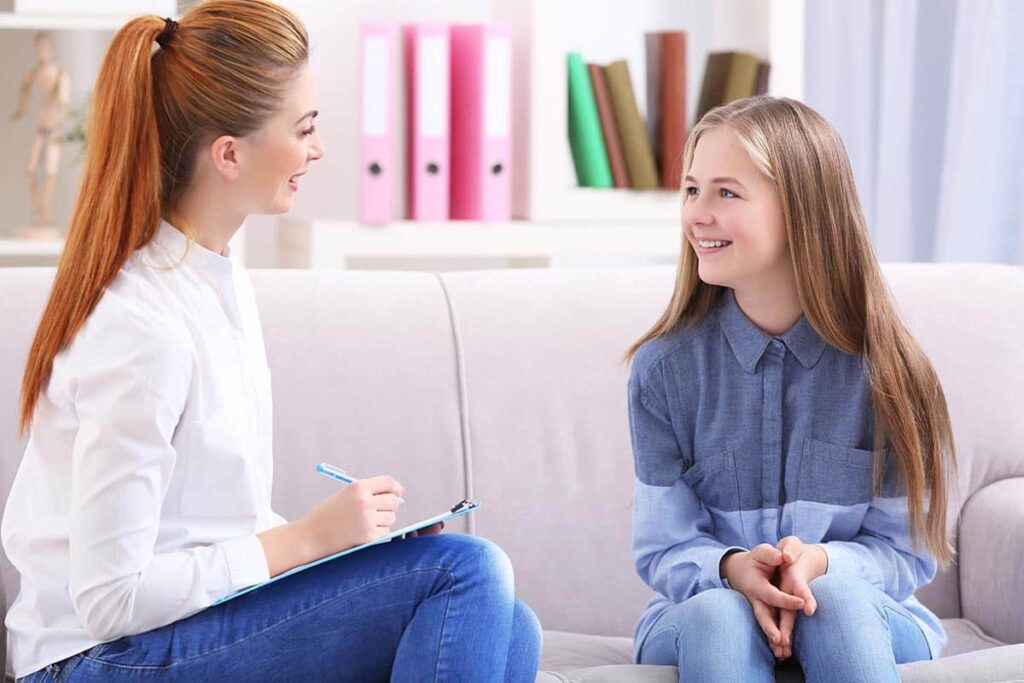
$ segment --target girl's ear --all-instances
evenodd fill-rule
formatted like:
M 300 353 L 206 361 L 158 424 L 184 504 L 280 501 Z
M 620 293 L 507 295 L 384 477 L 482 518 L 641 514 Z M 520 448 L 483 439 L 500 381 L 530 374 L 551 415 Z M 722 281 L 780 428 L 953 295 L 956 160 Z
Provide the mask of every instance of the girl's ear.
M 234 136 L 224 135 L 214 140 L 209 149 L 210 156 L 213 167 L 223 178 L 230 181 L 238 178 L 240 174 L 239 161 L 239 141 Z

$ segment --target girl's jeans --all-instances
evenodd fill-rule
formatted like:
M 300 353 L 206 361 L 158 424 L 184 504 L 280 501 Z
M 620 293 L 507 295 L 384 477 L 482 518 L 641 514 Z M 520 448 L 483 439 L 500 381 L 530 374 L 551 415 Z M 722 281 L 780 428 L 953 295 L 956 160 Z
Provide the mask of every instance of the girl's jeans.
M 798 660 L 808 682 L 853 683 L 899 683 L 896 664 L 930 659 L 930 651 L 924 635 L 914 618 L 895 600 L 860 578 L 827 574 L 811 582 L 811 589 L 819 607 L 810 618 L 798 612 L 792 636 L 793 659 Z M 747 599 L 739 592 L 724 588 L 704 591 L 668 609 L 652 627 L 640 648 L 640 664 L 678 665 L 681 681 L 737 681 L 775 683 L 775 657 Z

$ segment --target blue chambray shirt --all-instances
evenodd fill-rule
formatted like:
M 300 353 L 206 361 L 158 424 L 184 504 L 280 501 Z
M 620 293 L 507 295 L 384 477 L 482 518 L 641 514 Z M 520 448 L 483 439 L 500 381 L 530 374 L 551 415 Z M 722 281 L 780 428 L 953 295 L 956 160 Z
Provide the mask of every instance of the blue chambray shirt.
M 828 345 L 814 331 L 805 316 L 781 337 L 771 337 L 747 318 L 727 288 L 711 312 L 697 326 L 646 342 L 635 353 L 628 385 L 630 425 L 636 477 L 632 551 L 639 576 L 656 592 L 639 621 L 634 639 L 637 649 L 663 610 L 704 590 L 724 587 L 718 571 L 721 557 L 730 548 L 749 549 L 762 542 L 775 546 L 782 537 L 793 534 L 806 543 L 822 543 L 828 557 L 828 573 L 858 575 L 903 604 L 923 628 L 933 658 L 938 657 L 947 639 L 939 619 L 914 597 L 915 590 L 933 579 L 937 566 L 933 557 L 911 544 L 905 495 L 897 488 L 894 459 L 887 452 L 885 484 L 881 497 L 872 493 L 874 414 L 861 356 L 848 354 Z

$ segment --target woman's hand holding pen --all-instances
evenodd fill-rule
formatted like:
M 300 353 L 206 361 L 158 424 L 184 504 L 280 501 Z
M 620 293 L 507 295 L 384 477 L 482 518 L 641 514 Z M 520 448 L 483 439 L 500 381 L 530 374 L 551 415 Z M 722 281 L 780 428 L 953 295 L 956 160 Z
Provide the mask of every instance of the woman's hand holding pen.
M 804 599 L 783 591 L 772 582 L 779 568 L 784 562 L 783 552 L 768 544 L 761 544 L 748 551 L 739 551 L 726 556 L 721 563 L 721 575 L 727 579 L 731 587 L 743 594 L 751 605 L 755 618 L 767 637 L 774 652 L 778 653 L 783 643 L 783 636 L 776 619 L 777 610 L 796 610 L 805 608 Z
M 783 592 L 804 599 L 803 610 L 806 616 L 812 616 L 818 606 L 809 586 L 810 582 L 826 573 L 828 561 L 826 553 L 820 545 L 810 544 L 804 545 L 797 536 L 789 536 L 782 539 L 777 546 L 783 560 L 777 571 L 778 586 Z M 792 655 L 792 634 L 797 612 L 793 609 L 781 609 L 779 616 L 779 630 L 782 636 L 782 644 L 771 646 L 777 658 L 786 659 Z
M 356 480 L 327 497 L 297 522 L 312 560 L 358 545 L 387 536 L 395 523 L 401 497 L 405 492 L 404 487 L 392 477 L 385 475 Z

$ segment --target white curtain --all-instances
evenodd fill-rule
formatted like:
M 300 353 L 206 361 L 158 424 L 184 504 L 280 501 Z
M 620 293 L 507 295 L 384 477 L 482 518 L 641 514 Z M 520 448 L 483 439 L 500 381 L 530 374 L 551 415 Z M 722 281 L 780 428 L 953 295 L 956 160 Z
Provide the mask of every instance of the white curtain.
M 806 4 L 805 101 L 832 122 L 844 139 L 879 259 L 886 261 L 960 261 L 1024 263 L 1024 0 L 815 0 Z

